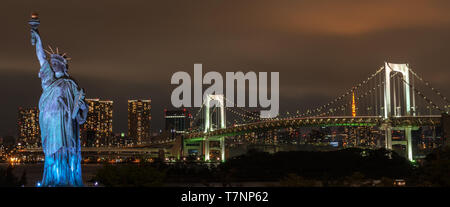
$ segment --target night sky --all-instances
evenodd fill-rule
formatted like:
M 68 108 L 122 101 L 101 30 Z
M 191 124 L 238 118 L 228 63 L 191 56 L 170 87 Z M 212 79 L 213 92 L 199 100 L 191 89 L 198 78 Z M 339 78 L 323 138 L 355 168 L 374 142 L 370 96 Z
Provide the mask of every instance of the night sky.
M 27 23 L 33 10 L 39 12 L 41 20 L 40 32 L 45 46 L 49 44 L 57 47 L 72 57 L 69 72 L 87 92 L 87 97 L 114 100 L 114 132 L 127 130 L 127 99 L 152 99 L 153 131 L 163 127 L 163 108 L 171 108 L 170 95 L 173 88 L 170 84 L 171 75 L 177 71 L 185 71 L 193 74 L 193 63 L 203 63 L 203 71 L 218 71 L 224 73 L 234 71 L 280 71 L 280 111 L 303 109 L 325 103 L 369 76 L 387 61 L 410 64 L 412 68 L 448 96 L 450 95 L 450 0 L 381 0 L 375 1 L 337 0 L 271 0 L 213 0 L 107 1 L 37 1 L 3 0 L 0 7 L 0 92 L 1 96 L 0 121 L 0 135 L 16 135 L 17 107 L 37 106 L 41 91 L 38 75 L 39 67 L 34 48 L 30 43 L 30 33 Z

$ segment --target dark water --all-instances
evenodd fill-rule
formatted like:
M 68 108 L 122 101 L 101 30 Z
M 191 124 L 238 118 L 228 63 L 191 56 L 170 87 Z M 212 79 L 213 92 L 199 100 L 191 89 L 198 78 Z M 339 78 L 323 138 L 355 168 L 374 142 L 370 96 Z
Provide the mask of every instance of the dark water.
M 16 177 L 20 178 L 21 177 L 23 172 L 26 171 L 27 185 L 25 186 L 31 187 L 35 186 L 37 182 L 41 180 L 42 179 L 43 167 L 44 163 L 38 163 L 34 164 L 15 164 L 14 167 L 13 173 Z M 101 169 L 103 166 L 102 164 L 82 164 L 82 175 L 85 186 L 93 186 L 93 183 L 89 181 L 96 175 L 97 170 Z M 8 165 L 8 163 L 0 163 L 0 168 L 6 169 Z

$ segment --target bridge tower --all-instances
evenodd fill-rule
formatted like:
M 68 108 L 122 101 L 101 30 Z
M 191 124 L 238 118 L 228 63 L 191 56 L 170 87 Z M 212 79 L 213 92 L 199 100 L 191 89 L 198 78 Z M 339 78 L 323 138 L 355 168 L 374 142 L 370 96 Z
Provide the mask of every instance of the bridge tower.
M 224 94 L 216 95 L 209 94 L 205 96 L 205 104 L 204 123 L 203 130 L 205 133 L 213 131 L 217 129 L 221 129 L 226 128 L 226 120 L 225 111 Z M 210 141 L 219 141 L 219 149 L 221 153 L 221 162 L 225 161 L 225 140 L 224 135 L 220 137 L 205 137 L 204 142 L 204 160 L 206 161 L 210 160 Z M 212 112 L 211 110 L 212 105 L 214 110 Z
M 404 116 L 415 116 L 415 106 L 414 93 L 412 96 L 412 105 L 411 102 L 410 81 L 409 76 L 409 64 L 397 64 L 389 63 L 385 62 L 385 73 L 384 96 L 384 114 L 383 116 L 386 122 L 383 127 L 385 130 L 385 147 L 388 149 L 392 149 L 392 131 L 393 129 L 389 121 L 390 117 L 395 116 L 395 117 Z M 396 103 L 394 99 L 394 113 L 392 113 L 391 106 L 391 72 L 400 72 L 404 81 L 403 83 L 404 95 L 405 110 L 405 114 L 401 113 L 400 107 L 396 107 Z M 402 142 L 397 142 L 393 144 L 399 144 L 406 145 L 408 159 L 412 161 L 413 160 L 412 147 L 412 136 L 411 132 L 412 128 L 411 126 L 407 126 L 400 129 L 405 130 L 405 135 L 407 140 L 406 143 Z M 394 91 L 396 86 L 394 84 Z

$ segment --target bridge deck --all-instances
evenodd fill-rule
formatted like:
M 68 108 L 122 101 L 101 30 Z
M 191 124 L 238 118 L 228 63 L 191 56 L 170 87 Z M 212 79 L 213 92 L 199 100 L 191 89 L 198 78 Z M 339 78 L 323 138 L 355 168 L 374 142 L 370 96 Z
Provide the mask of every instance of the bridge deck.
M 233 126 L 205 133 L 201 132 L 196 132 L 188 133 L 186 137 L 188 139 L 200 139 L 205 137 L 226 136 L 230 136 L 257 131 L 264 131 L 281 128 L 298 127 L 331 126 L 378 126 L 389 125 L 393 127 L 398 127 L 432 126 L 439 125 L 441 121 L 441 115 L 431 115 L 429 116 L 411 116 L 393 117 L 387 120 L 380 116 L 359 116 L 355 117 L 349 116 L 319 117 L 312 117 L 296 118 L 273 120 L 267 120 L 246 124 Z

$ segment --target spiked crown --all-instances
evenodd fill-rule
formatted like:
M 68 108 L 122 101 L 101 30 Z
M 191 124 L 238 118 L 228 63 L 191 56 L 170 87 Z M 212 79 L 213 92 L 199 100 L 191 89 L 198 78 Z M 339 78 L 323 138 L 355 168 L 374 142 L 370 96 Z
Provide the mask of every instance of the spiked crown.
M 50 45 L 47 47 L 51 50 L 49 51 L 44 49 L 45 52 L 50 55 L 50 58 L 61 62 L 62 63 L 66 65 L 69 63 L 67 62 L 71 60 L 71 58 L 67 57 L 66 53 L 60 53 L 58 48 L 56 48 L 56 51 L 52 49 Z

